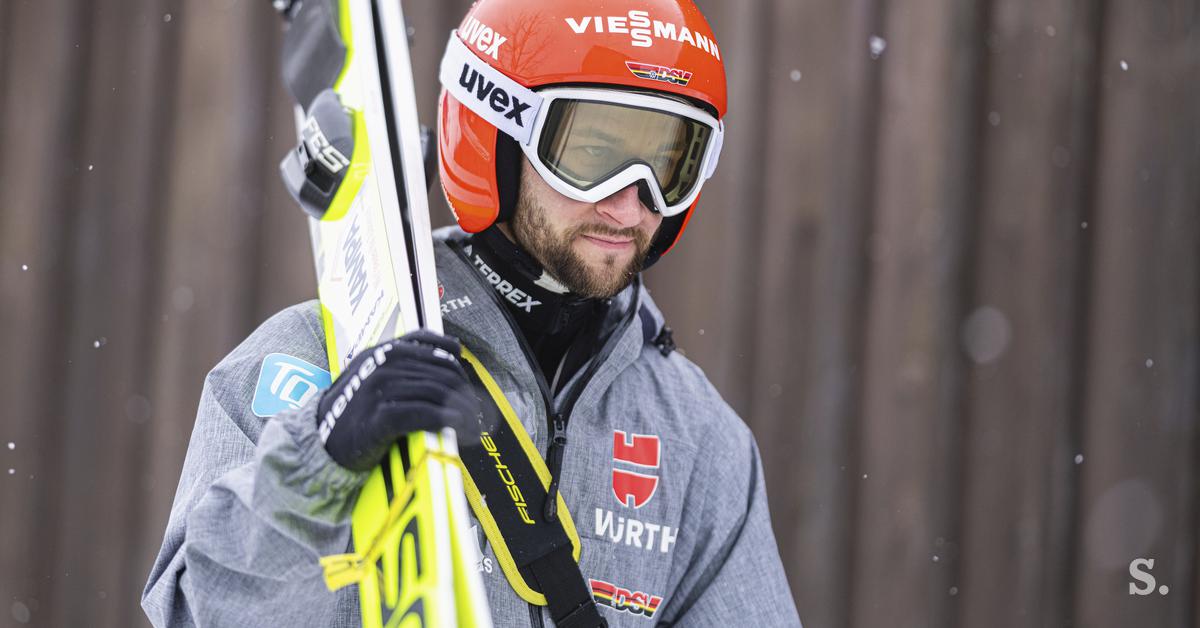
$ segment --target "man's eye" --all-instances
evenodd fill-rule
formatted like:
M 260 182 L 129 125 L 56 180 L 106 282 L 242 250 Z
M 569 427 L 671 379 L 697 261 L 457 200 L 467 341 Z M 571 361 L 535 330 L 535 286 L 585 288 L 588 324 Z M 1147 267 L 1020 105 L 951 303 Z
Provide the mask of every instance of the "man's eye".
M 588 157 L 595 158 L 600 158 L 608 156 L 611 151 L 609 148 L 595 145 L 588 145 L 580 148 Z

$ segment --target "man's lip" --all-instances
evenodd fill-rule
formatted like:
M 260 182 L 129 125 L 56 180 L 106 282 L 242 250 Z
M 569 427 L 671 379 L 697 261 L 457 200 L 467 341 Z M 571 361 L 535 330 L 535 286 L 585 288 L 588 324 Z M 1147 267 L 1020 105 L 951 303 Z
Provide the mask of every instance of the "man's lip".
M 633 242 L 633 238 L 625 239 L 610 239 L 611 237 L 607 237 L 589 234 L 582 234 L 585 238 L 612 246 L 623 246 Z

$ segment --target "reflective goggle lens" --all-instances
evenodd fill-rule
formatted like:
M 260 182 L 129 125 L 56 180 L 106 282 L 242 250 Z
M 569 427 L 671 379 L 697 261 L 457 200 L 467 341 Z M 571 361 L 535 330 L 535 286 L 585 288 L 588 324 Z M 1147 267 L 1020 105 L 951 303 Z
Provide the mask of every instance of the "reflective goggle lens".
M 585 191 L 602 183 L 631 165 L 641 163 L 650 166 L 666 204 L 673 205 L 686 198 L 702 178 L 702 165 L 712 132 L 708 125 L 687 117 L 661 111 L 611 103 L 561 99 L 551 103 L 537 149 L 541 162 L 559 177 Z

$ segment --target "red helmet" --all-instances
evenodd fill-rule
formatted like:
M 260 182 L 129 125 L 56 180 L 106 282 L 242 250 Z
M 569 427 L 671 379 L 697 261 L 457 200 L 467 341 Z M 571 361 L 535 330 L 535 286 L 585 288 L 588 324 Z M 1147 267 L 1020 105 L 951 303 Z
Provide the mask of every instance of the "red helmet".
M 721 52 L 706 20 L 691 0 L 611 0 L 602 4 L 580 0 L 478 0 L 450 39 L 441 68 L 442 91 L 439 108 L 439 158 L 442 187 L 460 227 L 476 233 L 510 217 L 516 199 L 522 150 L 549 185 L 575 200 L 595 202 L 636 183 L 644 203 L 665 217 L 645 264 L 652 264 L 678 240 L 698 200 L 701 185 L 714 171 L 723 139 L 723 117 L 726 110 L 726 82 Z

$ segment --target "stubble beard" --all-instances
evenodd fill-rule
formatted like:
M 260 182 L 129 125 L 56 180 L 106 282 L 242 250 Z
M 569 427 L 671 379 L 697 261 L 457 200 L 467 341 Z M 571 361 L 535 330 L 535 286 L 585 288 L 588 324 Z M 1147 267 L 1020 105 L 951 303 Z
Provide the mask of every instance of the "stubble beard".
M 547 211 L 528 190 L 523 184 L 513 218 L 512 228 L 519 242 L 551 275 L 575 294 L 595 298 L 610 298 L 628 286 L 642 269 L 650 248 L 650 238 L 635 228 L 622 230 L 599 224 L 575 226 L 560 236 L 554 232 L 545 216 Z M 572 248 L 572 243 L 583 233 L 621 238 L 633 238 L 635 253 L 625 266 L 618 269 L 618 258 L 615 254 L 605 255 L 599 268 L 590 267 Z

